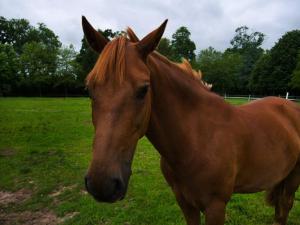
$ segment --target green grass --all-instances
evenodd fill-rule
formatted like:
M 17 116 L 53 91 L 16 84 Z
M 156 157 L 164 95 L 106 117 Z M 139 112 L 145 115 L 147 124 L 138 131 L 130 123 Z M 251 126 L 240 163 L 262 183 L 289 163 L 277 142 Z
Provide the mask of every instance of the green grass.
M 74 218 L 67 220 L 64 224 L 114 224 L 147 225 L 158 225 L 185 224 L 180 210 L 177 205 L 174 197 L 161 174 L 159 166 L 159 155 L 145 137 L 138 143 L 133 165 L 133 174 L 131 178 L 127 195 L 124 201 L 113 204 L 96 203 L 90 196 L 83 193 L 84 186 L 83 179 L 91 157 L 91 145 L 93 133 L 89 99 L 83 98 L 0 98 L 0 153 L 9 150 L 14 154 L 10 156 L 0 156 L 0 190 L 15 191 L 24 188 L 32 191 L 32 197 L 21 203 L 4 207 L 0 205 L 0 210 L 6 213 L 23 211 L 27 210 L 34 211 L 45 209 L 54 211 L 57 215 L 62 217 L 70 212 L 80 212 Z M 227 219 L 226 224 L 237 225 L 249 225 L 272 224 L 273 209 L 266 206 L 263 193 L 248 195 L 235 195 L 227 207 Z M 289 225 L 300 225 L 300 206 L 297 200 L 290 216 Z M 71 187 L 55 198 L 49 195 L 64 186 Z M 231 103 L 240 104 L 246 100 L 235 100 Z
M 244 104 L 248 102 L 249 102 L 248 98 L 236 98 L 232 99 L 226 99 L 227 102 L 229 102 L 234 105 L 239 105 Z

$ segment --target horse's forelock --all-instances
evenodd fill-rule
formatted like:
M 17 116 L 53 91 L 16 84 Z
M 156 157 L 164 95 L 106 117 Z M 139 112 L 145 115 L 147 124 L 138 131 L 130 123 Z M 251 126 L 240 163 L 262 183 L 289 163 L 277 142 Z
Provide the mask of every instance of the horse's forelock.
M 88 75 L 86 79 L 86 86 L 89 87 L 105 82 L 105 80 L 109 79 L 113 79 L 114 83 L 118 84 L 122 83 L 125 78 L 125 52 L 127 40 L 125 36 L 121 36 L 109 42 L 105 47 L 99 57 L 93 69 Z

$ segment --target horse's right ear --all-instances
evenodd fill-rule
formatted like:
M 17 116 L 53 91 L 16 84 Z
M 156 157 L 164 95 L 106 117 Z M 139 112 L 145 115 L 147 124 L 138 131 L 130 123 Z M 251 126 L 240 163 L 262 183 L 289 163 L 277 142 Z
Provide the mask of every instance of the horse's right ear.
M 85 37 L 87 41 L 92 49 L 100 54 L 103 49 L 105 46 L 109 41 L 101 34 L 94 29 L 85 17 L 86 16 L 82 16 L 82 25 Z
M 146 58 L 148 54 L 155 50 L 155 49 L 159 43 L 160 40 L 164 32 L 168 20 L 165 20 L 158 28 L 150 33 L 137 43 L 137 46 L 142 56 Z

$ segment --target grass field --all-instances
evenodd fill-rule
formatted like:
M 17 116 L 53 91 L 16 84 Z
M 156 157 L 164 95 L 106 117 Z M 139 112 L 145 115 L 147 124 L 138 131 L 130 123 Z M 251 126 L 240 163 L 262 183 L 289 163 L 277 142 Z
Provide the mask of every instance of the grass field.
M 174 197 L 161 174 L 159 166 L 159 155 L 145 137 L 139 142 L 133 164 L 133 174 L 131 178 L 127 195 L 124 201 L 113 204 L 104 204 L 96 203 L 84 190 L 83 178 L 87 169 L 91 155 L 92 130 L 89 98 L 0 98 L 0 224 L 41 224 L 46 221 L 50 224 L 62 223 L 67 224 L 87 224 L 108 225 L 112 224 L 133 225 L 158 225 L 185 224 L 182 215 Z M 272 224 L 273 210 L 265 205 L 263 193 L 248 195 L 235 195 L 227 207 L 226 224 L 235 225 L 259 225 Z M 300 207 L 298 199 L 290 214 L 289 225 L 300 225 Z M 232 104 L 240 104 L 245 101 L 233 100 Z

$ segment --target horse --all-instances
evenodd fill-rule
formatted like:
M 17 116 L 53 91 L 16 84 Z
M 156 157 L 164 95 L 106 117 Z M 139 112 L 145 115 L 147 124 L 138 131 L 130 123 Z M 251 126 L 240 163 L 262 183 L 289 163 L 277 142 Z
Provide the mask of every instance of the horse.
M 205 215 L 205 225 L 224 225 L 226 205 L 234 193 L 252 193 L 267 190 L 267 201 L 275 208 L 274 224 L 285 225 L 294 200 L 294 196 L 300 182 L 300 108 L 296 103 L 276 97 L 269 97 L 237 107 L 229 104 L 220 96 L 214 93 L 195 77 L 189 75 L 187 71 L 154 51 L 157 46 L 165 30 L 167 20 L 139 41 L 132 41 L 123 35 L 110 41 L 92 27 L 85 17 L 82 17 L 82 24 L 85 37 L 92 49 L 99 53 L 99 57 L 94 67 L 86 78 L 86 84 L 91 96 L 92 120 L 95 132 L 93 142 L 92 160 L 84 180 L 87 191 L 98 201 L 110 203 L 124 199 L 131 173 L 131 165 L 137 142 L 141 137 L 146 136 L 161 155 L 161 170 L 167 182 L 170 186 L 182 211 L 188 225 L 200 225 L 200 211 Z

